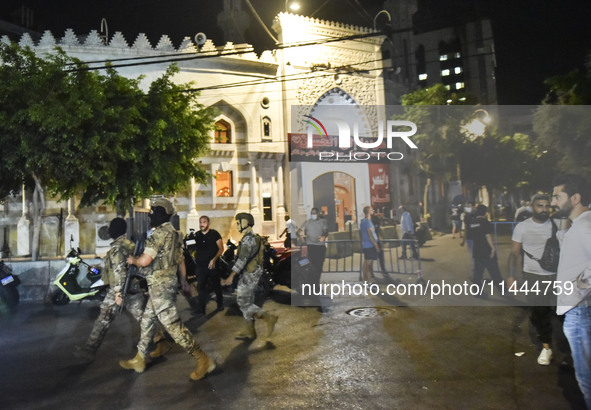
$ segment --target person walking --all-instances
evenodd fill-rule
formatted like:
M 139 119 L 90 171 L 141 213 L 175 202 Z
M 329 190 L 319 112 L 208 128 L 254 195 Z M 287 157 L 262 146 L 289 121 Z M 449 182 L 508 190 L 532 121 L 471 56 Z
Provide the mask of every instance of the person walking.
M 414 225 L 411 214 L 407 211 L 405 207 L 401 205 L 398 209 L 401 214 L 400 221 L 402 236 L 402 259 L 407 259 L 407 250 L 408 242 L 410 242 L 410 246 L 412 253 L 414 259 L 418 259 L 418 253 L 416 248 L 416 244 L 414 240 Z
M 459 234 L 459 237 L 462 238 L 461 221 L 462 207 L 458 204 L 459 205 L 452 204 L 451 212 L 450 214 L 450 218 L 452 226 L 452 239 L 455 239 L 456 232 L 460 233 Z
M 194 253 L 195 267 L 197 280 L 198 302 L 194 314 L 205 314 L 207 304 L 209 297 L 210 287 L 212 287 L 216 296 L 217 308 L 218 312 L 224 309 L 222 288 L 220 275 L 216 268 L 216 263 L 222 254 L 224 249 L 222 238 L 218 231 L 210 228 L 210 221 L 209 217 L 204 215 L 199 218 L 200 229 L 195 235 Z
M 547 283 L 553 283 L 556 279 L 556 272 L 551 272 L 543 269 L 538 261 L 542 256 L 546 242 L 552 235 L 552 231 L 557 228 L 550 218 L 550 199 L 548 195 L 536 194 L 531 198 L 532 217 L 518 223 L 514 228 L 510 258 L 511 277 L 516 276 L 512 273 L 521 270 L 528 289 L 545 289 Z M 549 294 L 543 293 L 527 292 L 526 296 L 529 312 L 530 323 L 535 328 L 539 342 L 543 345 L 537 360 L 539 365 L 549 365 L 553 355 L 551 347 L 553 329 L 552 320 L 555 315 L 555 309 Z
M 186 278 L 185 264 L 182 252 L 182 234 L 175 229 L 170 222 L 174 209 L 172 203 L 164 198 L 153 199 L 149 216 L 152 225 L 155 229 L 151 236 L 147 239 L 144 253 L 138 257 L 128 256 L 127 261 L 128 265 L 134 265 L 146 269 L 149 298 L 141 320 L 141 333 L 136 356 L 129 360 L 123 360 L 119 362 L 121 367 L 140 373 L 144 372 L 150 343 L 156 331 L 159 321 L 172 339 L 196 359 L 197 367 L 190 375 L 191 380 L 199 380 L 215 369 L 216 365 L 201 349 L 199 345 L 191 333 L 182 322 L 176 307 L 176 298 L 179 281 L 176 271 L 180 271 L 181 277 Z
M 274 330 L 278 317 L 267 312 L 255 304 L 255 291 L 260 278 L 263 273 L 263 259 L 264 247 L 263 240 L 260 236 L 255 234 L 252 228 L 254 225 L 254 217 L 248 213 L 238 213 L 235 218 L 239 232 L 243 234 L 240 244 L 237 250 L 237 256 L 230 275 L 222 284 L 228 286 L 232 284 L 235 276 L 241 274 L 236 291 L 237 293 L 237 302 L 245 320 L 245 329 L 239 333 L 237 337 L 251 340 L 257 338 L 255 323 L 255 319 L 260 319 L 264 321 L 267 327 L 266 337 L 270 337 Z
M 286 235 L 286 238 L 284 242 L 284 247 L 291 248 L 292 244 L 297 245 L 297 228 L 295 222 L 291 219 L 289 215 L 285 215 L 286 227 L 279 236 L 280 239 L 284 235 Z
M 493 280 L 493 285 L 500 290 L 501 286 L 502 278 L 498 264 L 497 253 L 496 247 L 492 235 L 493 230 L 492 225 L 487 217 L 487 207 L 481 204 L 476 207 L 474 218 L 472 218 L 469 227 L 471 236 L 473 240 L 473 258 L 474 262 L 473 281 L 475 284 L 482 285 L 484 269 L 488 270 L 490 275 Z
M 374 224 L 372 222 L 371 218 L 374 213 L 373 207 L 369 206 L 363 207 L 364 219 L 360 222 L 360 227 L 364 259 L 363 264 L 363 280 L 367 282 L 373 282 L 372 265 L 375 260 L 378 259 L 378 254 L 380 251 L 380 247 L 378 243 L 378 237 L 376 233 Z
M 587 180 L 580 175 L 570 174 L 556 176 L 553 182 L 553 191 L 551 205 L 558 209 L 558 217 L 568 217 L 573 223 L 564 236 L 561 246 L 556 285 L 560 287 L 557 298 L 557 315 L 564 315 L 563 330 L 570 346 L 577 381 L 585 399 L 587 408 L 591 410 L 591 214 L 589 207 L 591 196 Z
M 122 295 L 122 291 L 127 275 L 127 267 L 126 263 L 128 256 L 132 255 L 134 250 L 134 244 L 126 238 L 127 224 L 123 218 L 117 217 L 110 221 L 108 228 L 109 236 L 113 241 L 105 257 L 104 266 L 102 270 L 101 277 L 105 284 L 110 286 L 100 306 L 100 313 L 94 323 L 93 328 L 84 346 L 75 346 L 74 353 L 76 357 L 89 361 L 93 361 L 98 350 L 125 297 L 125 307 L 137 322 L 140 323 L 146 300 L 142 291 L 136 286 L 126 295 Z
M 320 279 L 326 255 L 326 241 L 328 234 L 328 228 L 326 220 L 320 217 L 318 208 L 313 207 L 310 212 L 310 218 L 304 223 L 299 231 L 301 236 L 300 242 L 307 247 L 308 256 L 314 268 L 312 278 L 310 278 L 312 288 L 319 288 Z

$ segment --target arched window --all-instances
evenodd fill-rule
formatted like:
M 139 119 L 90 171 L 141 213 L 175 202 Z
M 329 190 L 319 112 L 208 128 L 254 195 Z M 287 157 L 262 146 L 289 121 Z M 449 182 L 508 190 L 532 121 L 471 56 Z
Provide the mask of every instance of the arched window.
M 229 123 L 223 120 L 219 120 L 215 123 L 214 136 L 214 143 L 225 144 L 230 144 L 232 141 L 232 132 L 231 127 Z
M 265 116 L 262 120 L 262 141 L 272 141 L 271 126 L 271 121 L 269 117 Z

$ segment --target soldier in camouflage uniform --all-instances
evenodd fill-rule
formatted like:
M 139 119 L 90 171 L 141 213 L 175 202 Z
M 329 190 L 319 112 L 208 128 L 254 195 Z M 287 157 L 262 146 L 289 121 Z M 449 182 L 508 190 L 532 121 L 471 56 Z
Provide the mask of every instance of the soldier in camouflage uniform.
M 171 202 L 163 198 L 153 199 L 150 214 L 151 223 L 155 230 L 147 240 L 143 255 L 137 257 L 129 256 L 126 263 L 146 268 L 149 298 L 141 322 L 141 334 L 136 356 L 132 359 L 120 362 L 121 367 L 134 370 L 139 373 L 144 372 L 150 343 L 157 329 L 159 321 L 172 338 L 191 355 L 195 357 L 197 364 L 196 370 L 189 375 L 192 380 L 199 380 L 215 369 L 215 364 L 200 348 L 192 334 L 182 322 L 176 307 L 176 297 L 179 280 L 176 272 L 180 270 L 182 278 L 186 278 L 185 265 L 182 253 L 182 234 L 174 228 L 169 221 L 174 209 Z
M 265 312 L 258 306 L 254 303 L 255 299 L 255 290 L 259 280 L 263 272 L 263 257 L 264 247 L 261 237 L 253 232 L 254 220 L 253 216 L 248 213 L 240 213 L 235 216 L 238 229 L 244 235 L 237 251 L 237 256 L 230 275 L 223 283 L 225 285 L 231 285 L 236 274 L 242 273 L 237 286 L 237 302 L 241 310 L 246 321 L 244 330 L 238 334 L 239 337 L 247 339 L 255 339 L 257 336 L 255 326 L 255 318 L 263 320 L 267 326 L 267 337 L 271 336 L 276 322 L 278 318 L 274 315 Z
M 96 352 L 103 340 L 106 333 L 115 317 L 116 312 L 122 301 L 121 291 L 125 282 L 127 271 L 126 263 L 128 256 L 133 254 L 134 244 L 125 237 L 127 225 L 124 219 L 118 217 L 111 221 L 108 228 L 109 236 L 114 240 L 111 244 L 111 248 L 107 253 L 101 275 L 104 283 L 110 286 L 106 296 L 100 306 L 100 313 L 94 324 L 91 334 L 83 347 L 76 346 L 74 354 L 79 358 L 89 361 L 94 360 Z M 141 319 L 145 304 L 145 296 L 139 289 L 134 293 L 129 293 L 126 297 L 125 307 L 139 323 Z

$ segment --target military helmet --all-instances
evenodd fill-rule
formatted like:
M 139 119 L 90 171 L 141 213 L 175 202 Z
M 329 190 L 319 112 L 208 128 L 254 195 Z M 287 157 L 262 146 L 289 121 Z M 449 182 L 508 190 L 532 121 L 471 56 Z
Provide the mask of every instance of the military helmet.
M 238 213 L 235 217 L 236 220 L 239 221 L 243 219 L 247 220 L 248 226 L 254 226 L 255 222 L 254 223 L 254 218 L 250 213 L 246 213 L 242 212 L 243 213 Z
M 165 209 L 165 210 L 168 215 L 172 215 L 174 212 L 174 208 L 172 203 L 168 199 L 161 197 L 157 198 L 155 198 L 151 200 L 151 207 L 155 207 L 159 206 Z

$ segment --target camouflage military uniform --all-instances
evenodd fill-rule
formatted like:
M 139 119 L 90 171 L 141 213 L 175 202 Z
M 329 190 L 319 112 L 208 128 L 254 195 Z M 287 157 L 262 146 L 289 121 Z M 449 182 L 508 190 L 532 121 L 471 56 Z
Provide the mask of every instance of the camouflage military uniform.
M 245 231 L 237 252 L 237 258 L 232 270 L 238 273 L 243 272 L 239 280 L 237 288 L 237 302 L 246 320 L 252 321 L 255 315 L 260 314 L 264 311 L 254 303 L 255 297 L 255 290 L 263 272 L 262 261 L 262 243 L 261 238 L 255 235 L 251 227 L 248 227 Z
M 118 307 L 115 302 L 115 294 L 121 291 L 124 284 L 127 272 L 126 261 L 128 256 L 133 254 L 134 244 L 125 237 L 125 235 L 122 235 L 112 242 L 111 247 L 106 256 L 103 270 L 101 276 L 104 282 L 110 286 L 106 296 L 100 306 L 100 313 L 94 324 L 92 331 L 85 345 L 85 349 L 91 352 L 95 352 L 100 345 L 115 316 Z M 138 322 L 140 322 L 145 304 L 145 295 L 139 290 L 135 293 L 131 293 L 125 296 L 125 307 Z
M 166 222 L 155 229 L 153 233 L 147 240 L 144 253 L 153 259 L 150 265 L 146 268 L 149 297 L 141 322 L 141 334 L 137 349 L 143 356 L 147 356 L 150 343 L 157 329 L 158 320 L 176 343 L 183 347 L 190 355 L 200 349 L 193 335 L 183 324 L 176 307 L 176 300 L 178 285 L 177 269 L 182 260 L 182 236 L 180 232 L 176 231 L 170 222 Z

